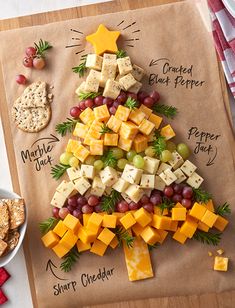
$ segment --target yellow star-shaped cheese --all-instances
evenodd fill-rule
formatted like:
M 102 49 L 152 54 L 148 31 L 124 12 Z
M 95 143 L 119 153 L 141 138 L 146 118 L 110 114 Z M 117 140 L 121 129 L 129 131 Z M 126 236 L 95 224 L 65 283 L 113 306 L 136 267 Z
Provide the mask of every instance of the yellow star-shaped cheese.
M 116 42 L 121 32 L 117 31 L 110 31 L 102 24 L 100 24 L 96 32 L 90 35 L 86 36 L 86 40 L 92 44 L 95 50 L 95 54 L 101 55 L 105 52 L 116 53 L 118 50 Z

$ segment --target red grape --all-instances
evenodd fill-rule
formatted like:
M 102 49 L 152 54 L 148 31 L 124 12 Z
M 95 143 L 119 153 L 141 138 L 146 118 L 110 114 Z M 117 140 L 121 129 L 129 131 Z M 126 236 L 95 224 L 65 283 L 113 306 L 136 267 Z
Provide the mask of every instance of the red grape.
M 99 204 L 99 198 L 97 196 L 91 195 L 88 199 L 88 205 L 93 206 L 95 206 Z
M 44 68 L 46 64 L 44 59 L 40 57 L 40 58 L 37 57 L 33 59 L 33 67 L 38 70 L 40 70 Z
M 107 107 L 111 107 L 113 103 L 113 99 L 109 98 L 110 97 L 105 97 L 103 100 L 103 104 L 109 106 Z
M 93 207 L 87 204 L 85 204 L 84 206 L 83 204 L 82 211 L 83 214 L 88 214 L 93 213 L 94 210 Z
M 74 212 L 74 207 L 70 205 L 68 205 L 67 208 L 72 215 L 73 210 Z
M 142 103 L 144 100 L 148 95 L 148 93 L 144 91 L 140 91 L 137 96 L 139 101 Z
M 59 219 L 59 208 L 55 207 L 54 206 L 52 210 L 53 216 L 54 218 Z
M 18 84 L 22 84 L 22 85 L 26 84 L 27 80 L 25 76 L 21 74 L 16 76 L 16 81 Z
M 29 46 L 31 47 L 27 47 L 25 51 L 26 55 L 30 57 L 35 56 L 36 52 L 37 52 L 36 48 Z
M 149 96 L 153 99 L 155 103 L 159 101 L 160 97 L 159 93 L 157 91 L 153 90 L 150 94 Z
M 94 99 L 94 103 L 96 106 L 100 106 L 104 103 L 103 102 L 104 97 L 100 95 L 100 96 L 95 97 Z
M 102 210 L 101 204 L 99 204 L 95 206 L 95 212 L 99 213 L 103 211 Z
M 116 100 L 114 101 L 112 106 L 116 108 L 119 108 L 117 107 L 121 104 Z
M 79 107 L 81 110 L 85 110 L 86 109 L 85 102 L 86 101 L 80 101 L 79 106 Z
M 153 194 L 150 198 L 150 202 L 154 204 L 154 205 L 158 205 L 162 203 L 162 198 L 160 194 L 155 194 L 157 193 Z
M 191 199 L 193 195 L 193 191 L 191 187 L 185 186 L 183 189 L 182 194 L 183 198 L 190 199 Z
M 75 209 L 74 211 L 73 209 L 72 215 L 77 218 L 80 219 L 82 219 L 82 214 L 81 210 Z
M 143 104 L 149 108 L 153 108 L 152 107 L 154 103 L 154 100 L 150 97 L 149 96 L 145 98 L 143 102 Z
M 141 205 L 142 204 L 146 204 L 149 203 L 149 197 L 147 195 L 143 195 L 140 200 Z
M 61 219 L 65 219 L 65 217 L 69 214 L 69 210 L 67 208 L 63 207 L 61 208 L 60 208 L 59 212 L 59 216 Z
M 109 110 L 110 114 L 114 115 L 115 114 L 117 109 L 113 106 L 109 108 Z
M 73 207 L 77 207 L 77 195 L 76 195 L 69 197 L 67 202 L 68 204 L 69 205 Z
M 127 98 L 127 96 L 125 92 L 121 91 L 118 97 L 117 98 L 118 103 L 123 104 L 126 102 Z
M 163 191 L 165 196 L 169 197 L 173 196 L 174 192 L 173 188 L 171 186 L 167 186 L 163 189 L 165 190 Z
M 183 185 L 181 184 L 174 184 L 173 187 L 174 192 L 177 194 L 181 194 L 183 189 Z
M 137 100 L 137 94 L 129 92 L 128 91 L 127 96 L 135 100 Z
M 176 203 L 180 202 L 181 204 L 182 199 L 183 199 L 181 195 L 179 194 L 174 194 L 172 198 L 172 200 L 175 204 Z
M 127 202 L 124 200 L 120 202 L 117 204 L 117 211 L 121 212 L 122 213 L 123 213 L 127 211 L 128 211 L 129 207 Z
M 91 109 L 94 105 L 93 99 L 89 98 L 85 100 L 85 104 L 86 108 L 90 107 Z
M 144 204 L 143 207 L 145 210 L 151 213 L 154 211 L 154 205 L 151 203 L 146 203 L 148 204 Z
M 139 204 L 134 202 L 130 202 L 129 206 L 129 210 L 137 210 L 139 208 Z
M 33 58 L 29 57 L 25 57 L 23 60 L 23 65 L 26 67 L 33 67 Z
M 81 109 L 80 111 L 79 107 L 75 106 L 71 108 L 70 111 L 70 115 L 74 118 L 79 118 L 80 113 L 81 115 Z
M 82 196 L 79 196 L 77 199 L 77 203 L 78 207 L 80 204 L 82 206 L 87 204 L 87 200 L 86 197 Z
M 182 199 L 181 203 L 185 208 L 189 209 L 190 208 L 192 204 L 191 200 L 187 199 Z

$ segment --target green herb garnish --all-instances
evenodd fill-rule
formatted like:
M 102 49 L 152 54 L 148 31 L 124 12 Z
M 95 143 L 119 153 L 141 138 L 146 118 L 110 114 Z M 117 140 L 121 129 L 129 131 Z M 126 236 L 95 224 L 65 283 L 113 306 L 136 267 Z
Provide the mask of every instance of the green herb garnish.
M 161 210 L 161 215 L 165 209 L 168 209 L 169 210 L 173 208 L 175 204 L 169 199 L 165 197 L 163 197 L 162 203 L 158 205 Z
M 45 41 L 44 41 L 41 39 L 40 39 L 38 44 L 36 43 L 34 43 L 34 45 L 36 49 L 36 55 L 42 57 L 44 57 L 44 53 L 49 49 L 52 48 L 52 47 L 49 42 Z
M 55 129 L 57 133 L 59 133 L 62 137 L 66 135 L 68 133 L 72 133 L 77 123 L 81 121 L 77 120 L 75 120 L 73 119 L 67 118 L 67 121 L 65 121 L 56 125 Z
M 73 265 L 77 262 L 80 257 L 80 253 L 77 251 L 75 247 L 71 250 L 63 257 L 64 261 L 61 263 L 60 267 L 64 272 L 68 272 L 72 269 Z
M 115 211 L 115 207 L 117 202 L 121 199 L 121 194 L 115 190 L 113 188 L 110 194 L 111 195 L 103 195 L 101 201 L 101 208 L 103 212 L 111 213 Z
M 127 56 L 127 55 L 126 51 L 122 50 L 118 50 L 116 53 L 117 58 L 123 58 Z
M 126 229 L 125 231 L 122 227 L 118 226 L 119 227 L 115 228 L 114 232 L 116 235 L 120 246 L 121 245 L 123 241 L 127 246 L 129 248 L 133 247 L 134 237 L 130 235 L 130 234 Z
M 79 77 L 83 77 L 86 71 L 87 71 L 87 67 L 85 66 L 87 57 L 87 55 L 83 55 L 81 58 L 81 62 L 82 61 L 79 65 L 79 66 L 71 68 L 73 69 L 71 70 L 75 73 L 78 73 L 79 75 Z
M 148 244 L 148 248 L 150 252 L 151 251 L 157 248 L 159 245 L 160 244 L 156 243 L 152 245 Z
M 114 155 L 112 150 L 109 150 L 105 151 L 105 152 L 103 156 L 101 156 L 101 160 L 102 160 L 104 164 L 104 168 L 105 167 L 109 166 L 115 168 L 117 164 L 117 160 L 115 156 Z
M 215 211 L 215 213 L 221 216 L 225 216 L 231 214 L 231 212 L 230 205 L 226 202 L 222 205 L 217 207 Z
M 102 135 L 106 133 L 112 133 L 112 130 L 105 124 L 103 124 L 100 131 L 100 135 L 101 133 Z
M 194 233 L 193 238 L 194 239 L 201 242 L 206 244 L 211 245 L 217 246 L 220 242 L 221 238 L 221 233 L 203 232 L 205 231 L 198 230 Z
M 166 144 L 165 137 L 161 135 L 159 130 L 156 130 L 154 135 L 154 139 L 153 142 L 152 147 L 156 155 L 160 156 L 163 151 L 166 150 Z
M 53 218 L 55 217 L 51 217 L 46 220 L 43 220 L 45 221 L 39 223 L 39 228 L 40 230 L 43 235 L 46 234 L 49 230 L 53 229 L 56 224 L 58 223 L 59 219 Z
M 56 179 L 57 180 L 63 175 L 68 168 L 70 168 L 70 165 L 65 165 L 60 163 L 56 165 L 51 167 L 51 172 L 52 178 Z
M 98 93 L 94 92 L 84 93 L 85 92 L 80 92 L 78 95 L 80 100 L 84 100 L 90 98 L 94 99 L 96 97 L 102 94 L 99 92 Z
M 169 106 L 161 104 L 154 104 L 152 110 L 153 108 L 154 113 L 158 113 L 163 115 L 167 117 L 168 118 L 173 118 L 178 112 L 177 108 L 172 106 Z
M 209 193 L 205 191 L 200 188 L 193 188 L 193 192 L 194 200 L 200 203 L 206 203 L 210 200 L 212 199 L 212 195 Z
M 129 96 L 124 105 L 124 106 L 132 110 L 137 108 L 138 106 L 138 102 L 134 99 L 130 97 Z

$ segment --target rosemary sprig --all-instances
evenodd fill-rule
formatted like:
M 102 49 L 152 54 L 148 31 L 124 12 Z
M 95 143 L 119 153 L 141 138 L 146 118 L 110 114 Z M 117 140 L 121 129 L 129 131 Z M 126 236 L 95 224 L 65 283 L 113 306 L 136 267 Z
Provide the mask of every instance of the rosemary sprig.
M 113 188 L 110 194 L 111 195 L 103 195 L 101 201 L 101 208 L 103 212 L 106 212 L 111 213 L 115 211 L 115 207 L 117 202 L 121 199 L 121 194 L 115 190 Z
M 160 135 L 160 131 L 156 129 L 153 142 L 152 146 L 154 151 L 156 155 L 160 156 L 162 152 L 166 149 L 166 144 L 165 137 Z
M 84 100 L 90 98 L 94 99 L 96 97 L 102 94 L 99 92 L 95 93 L 97 92 L 91 92 L 87 93 L 81 92 L 80 94 L 79 92 L 79 96 L 78 94 L 80 100 Z
M 212 199 L 212 195 L 209 193 L 205 191 L 200 188 L 193 188 L 193 192 L 194 200 L 200 203 L 206 203 L 210 200 Z
M 178 112 L 177 108 L 172 106 L 169 106 L 161 104 L 155 104 L 154 103 L 153 108 L 154 113 L 158 113 L 163 115 L 167 117 L 167 118 L 171 118 L 171 119 L 175 117 Z
M 101 128 L 100 133 L 102 135 L 106 133 L 112 133 L 112 130 L 104 123 Z
M 164 201 L 159 205 L 158 205 L 161 210 L 161 215 L 165 209 L 168 209 L 169 210 L 173 208 L 174 207 L 174 203 L 169 199 L 165 197 L 164 196 L 162 201 Z
M 65 165 L 60 163 L 56 165 L 51 167 L 51 172 L 52 178 L 56 179 L 57 180 L 63 175 L 68 168 L 70 168 L 70 165 Z
M 35 43 L 34 41 L 34 45 L 36 49 L 36 55 L 40 57 L 44 57 L 44 53 L 49 49 L 52 48 L 52 47 L 49 42 L 45 41 L 44 42 L 41 38 L 39 41 L 39 43 Z
M 72 70 L 74 73 L 78 73 L 79 75 L 79 77 L 83 77 L 86 71 L 87 71 L 87 67 L 85 66 L 87 57 L 87 55 L 83 55 L 81 58 L 81 63 L 77 66 L 72 68 Z
M 124 105 L 124 106 L 132 110 L 136 109 L 138 106 L 138 102 L 134 99 L 130 97 L 129 96 Z
M 215 213 L 221 216 L 225 216 L 231 214 L 230 203 L 229 205 L 226 201 L 223 205 L 217 207 L 215 211 Z
M 61 263 L 60 268 L 62 270 L 65 272 L 69 272 L 72 269 L 73 265 L 77 262 L 80 257 L 80 253 L 77 251 L 75 247 L 72 249 L 63 257 L 64 261 Z
M 115 156 L 114 157 L 113 152 L 112 150 L 109 150 L 105 151 L 105 152 L 103 156 L 101 156 L 101 160 L 102 160 L 104 164 L 104 168 L 105 167 L 109 166 L 115 168 L 117 164 L 117 160 Z
M 117 58 L 123 58 L 127 56 L 127 55 L 126 51 L 122 50 L 119 50 L 116 52 Z
M 55 129 L 57 133 L 59 133 L 62 137 L 66 135 L 68 133 L 72 133 L 72 132 L 74 129 L 76 125 L 79 121 L 80 120 L 78 120 L 67 118 L 67 121 L 65 121 L 56 125 Z
M 150 252 L 151 251 L 157 248 L 159 245 L 160 244 L 156 243 L 152 245 L 148 244 L 148 248 Z
M 123 229 L 123 228 L 119 226 L 115 228 L 114 232 L 116 235 L 120 246 L 121 245 L 123 241 L 127 246 L 129 248 L 133 247 L 134 238 L 128 231 Z
M 201 242 L 206 244 L 211 245 L 217 246 L 220 242 L 221 238 L 221 233 L 203 232 L 205 231 L 198 230 L 194 233 L 193 238 L 194 239 Z
M 45 221 L 39 223 L 39 227 L 40 231 L 43 235 L 47 233 L 49 230 L 53 229 L 56 224 L 58 223 L 59 219 L 53 218 L 55 217 L 51 217 L 46 220 L 43 220 Z

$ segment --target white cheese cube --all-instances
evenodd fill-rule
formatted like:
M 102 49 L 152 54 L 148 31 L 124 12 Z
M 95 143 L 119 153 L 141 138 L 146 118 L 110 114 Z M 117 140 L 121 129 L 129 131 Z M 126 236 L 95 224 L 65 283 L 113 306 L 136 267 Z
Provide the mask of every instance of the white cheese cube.
M 142 77 L 143 79 L 144 73 L 144 69 L 143 69 L 135 64 L 133 64 L 133 69 L 131 73 L 133 76 L 137 81 L 141 81 Z
M 101 87 L 105 87 L 106 83 L 108 79 L 114 80 L 116 76 L 116 72 L 117 66 L 115 63 L 108 64 L 110 63 L 103 63 L 101 74 L 100 85 Z
M 178 169 L 173 172 L 177 178 L 178 179 L 174 182 L 178 184 L 182 182 L 187 178 L 184 173 L 183 173 L 181 169 Z
M 127 163 L 124 169 L 121 177 L 126 181 L 131 184 L 139 184 L 143 171 L 142 169 L 139 169 Z
M 82 164 L 81 167 L 81 176 L 85 177 L 89 179 L 93 179 L 95 175 L 95 168 L 93 166 L 89 165 Z
M 144 195 L 145 195 L 149 197 L 151 196 L 152 190 L 153 189 L 144 189 L 143 187 Z
M 136 203 L 138 203 L 142 196 L 143 196 L 144 192 L 139 185 L 133 184 L 131 185 L 127 188 L 126 193 L 129 198 Z
M 137 94 L 140 90 L 142 86 L 142 83 L 137 81 L 136 82 L 132 87 L 130 87 L 128 91 L 132 93 L 133 93 Z
M 78 168 L 72 167 L 70 168 L 69 168 L 66 170 L 69 178 L 70 180 L 71 181 L 72 181 L 79 178 L 81 176 L 80 169 Z
M 75 92 L 79 97 L 79 94 L 88 92 L 85 90 L 85 87 L 86 83 L 87 82 L 83 81 L 76 90 Z
M 140 186 L 143 188 L 154 188 L 155 186 L 155 175 L 151 175 L 143 174 L 141 178 L 141 181 Z
M 87 200 L 91 195 L 91 188 L 89 188 L 86 192 L 84 196 Z
M 183 158 L 182 157 L 177 151 L 173 151 L 172 153 L 173 159 L 169 161 L 169 163 L 172 167 L 175 170 L 179 168 L 184 162 Z
M 105 97 L 108 97 L 114 99 L 116 99 L 119 94 L 120 94 L 121 88 L 118 82 L 114 81 L 115 80 L 108 79 L 105 86 L 103 93 L 104 98 Z
M 119 81 L 120 85 L 127 91 L 130 88 L 135 85 L 137 81 L 136 81 L 134 77 L 133 77 L 130 73 L 120 78 Z
M 117 171 L 113 168 L 108 166 L 101 170 L 100 172 L 100 176 L 102 183 L 109 187 L 113 185 L 117 182 L 118 178 Z
M 123 76 L 119 74 L 118 74 L 115 79 L 115 81 L 119 82 L 120 78 L 124 77 Z M 125 91 L 125 89 L 122 85 L 121 87 L 121 84 L 119 84 L 121 88 L 121 89 Z
M 106 186 L 104 193 L 106 195 L 110 195 L 112 191 L 112 187 L 110 187 Z
M 164 181 L 157 175 L 155 177 L 155 189 L 162 191 L 163 191 L 166 185 Z
M 77 191 L 82 195 L 86 194 L 85 193 L 91 186 L 89 182 L 86 178 L 82 177 L 80 177 L 80 178 L 74 181 L 74 186 Z
M 106 187 L 101 180 L 99 176 L 95 176 L 93 181 L 92 184 L 91 191 L 90 191 L 92 196 L 93 195 L 100 197 L 102 196 L 104 192 Z
M 95 70 L 90 70 L 89 74 L 86 80 L 85 89 L 86 92 L 93 92 L 97 93 L 99 89 L 99 86 L 101 78 L 101 73 Z
M 122 193 L 121 194 L 123 198 L 128 204 L 132 202 L 132 199 L 124 192 Z
M 56 191 L 51 201 L 51 205 L 58 208 L 62 208 L 67 198 L 68 197 L 66 197 L 62 194 L 60 192 Z
M 110 64 L 112 63 L 117 65 L 117 58 L 116 54 L 104 53 L 103 56 L 103 65 L 104 63 L 108 63 Z
M 56 189 L 56 191 L 60 193 L 66 197 L 66 198 L 69 197 L 74 190 L 74 186 L 72 182 L 68 182 L 64 180 L 60 183 L 60 184 Z
M 125 192 L 125 191 L 130 184 L 123 179 L 121 178 L 119 178 L 117 182 L 113 185 L 113 189 L 114 189 L 119 192 L 121 192 L 119 193 Z
M 195 188 L 199 188 L 202 183 L 205 180 L 195 172 L 187 179 L 186 183 L 187 182 L 191 187 Z
M 177 178 L 173 172 L 170 170 L 168 169 L 166 170 L 159 175 L 160 178 L 164 181 L 167 186 L 171 185 L 173 182 L 177 180 Z
M 159 174 L 165 171 L 165 170 L 170 169 L 171 171 L 172 167 L 170 165 L 162 162 L 160 165 L 158 170 L 157 171 L 157 175 L 161 175 Z
M 144 170 L 149 173 L 152 174 L 156 174 L 157 171 L 159 166 L 160 160 L 158 160 L 158 159 L 147 156 L 145 156 L 144 159 L 145 163 L 144 166 Z
M 119 70 L 120 75 L 125 75 L 131 72 L 132 70 L 132 66 L 131 61 L 129 56 L 125 57 L 117 59 L 118 70 Z
M 99 70 L 100 71 L 102 67 L 103 58 L 101 56 L 94 54 L 88 54 L 87 57 L 85 66 L 88 68 L 96 70 Z
M 197 168 L 195 165 L 188 160 L 186 160 L 182 166 L 180 168 L 189 178 Z

